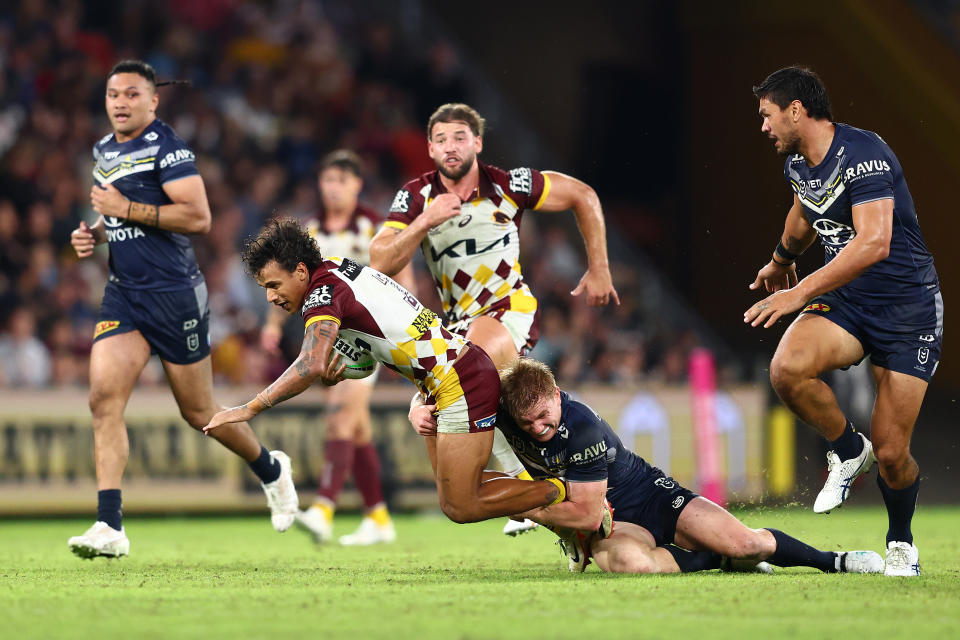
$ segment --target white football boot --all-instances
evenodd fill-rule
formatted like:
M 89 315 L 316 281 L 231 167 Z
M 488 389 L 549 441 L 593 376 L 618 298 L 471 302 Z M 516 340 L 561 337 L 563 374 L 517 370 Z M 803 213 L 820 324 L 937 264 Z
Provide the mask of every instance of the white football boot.
M 271 458 L 279 462 L 281 469 L 280 476 L 275 480 L 269 483 L 261 483 L 271 512 L 271 521 L 274 529 L 280 532 L 286 531 L 294 522 L 298 512 L 298 497 L 292 477 L 292 466 L 289 456 L 280 450 L 270 451 Z
M 587 537 L 585 534 L 575 530 L 567 530 L 570 532 L 566 536 L 558 538 L 556 542 L 561 548 L 568 558 L 568 568 L 570 572 L 578 573 L 582 573 L 590 562 L 589 555 L 586 544 Z
M 883 573 L 885 565 L 883 558 L 876 552 L 869 550 L 862 550 L 858 551 L 839 552 L 837 559 L 837 571 L 843 573 Z
M 888 542 L 886 553 L 886 566 L 884 572 L 885 575 L 890 576 L 913 577 L 921 575 L 919 560 L 919 553 L 917 547 L 911 543 L 895 541 Z
M 310 533 L 316 543 L 321 544 L 329 542 L 333 539 L 333 523 L 321 508 L 312 507 L 298 512 L 296 516 L 296 523 L 302 528 Z
M 90 559 L 101 556 L 108 557 L 117 557 L 129 555 L 130 544 L 124 529 L 117 531 L 102 521 L 97 521 L 83 535 L 71 537 L 68 541 L 68 546 L 74 554 L 82 558 Z
M 864 444 L 863 449 L 857 457 L 842 462 L 834 451 L 827 451 L 828 475 L 824 486 L 816 498 L 813 510 L 817 513 L 828 513 L 833 509 L 840 506 L 847 498 L 851 485 L 856 478 L 868 471 L 876 460 L 870 440 L 858 433 Z
M 342 536 L 339 539 L 340 544 L 346 546 L 365 546 L 383 543 L 393 543 L 396 539 L 396 533 L 392 520 L 386 525 L 380 525 L 372 517 L 364 517 L 359 527 L 354 533 Z
M 529 519 L 525 519 L 521 521 L 510 519 L 509 518 L 503 528 L 503 534 L 508 536 L 515 537 L 522 534 L 536 530 L 539 526 L 539 524 Z

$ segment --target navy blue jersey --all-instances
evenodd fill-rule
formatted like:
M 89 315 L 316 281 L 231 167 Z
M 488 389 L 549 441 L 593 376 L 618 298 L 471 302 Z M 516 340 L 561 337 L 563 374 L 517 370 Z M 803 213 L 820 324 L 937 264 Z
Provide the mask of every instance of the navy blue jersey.
M 573 399 L 566 393 L 561 391 L 561 422 L 555 435 L 548 442 L 539 442 L 523 431 L 501 406 L 496 423 L 528 472 L 537 480 L 549 477 L 562 478 L 569 482 L 593 482 L 607 480 L 607 497 L 614 506 L 631 502 L 642 481 L 653 472 L 653 468 L 641 457 L 624 448 L 618 436 L 608 424 L 587 405 Z
M 892 198 L 895 202 L 891 243 L 888 257 L 872 266 L 854 280 L 835 290 L 858 304 L 899 303 L 915 301 L 931 296 L 939 290 L 933 259 L 926 246 L 919 226 L 914 204 L 897 157 L 878 134 L 835 122 L 835 136 L 825 159 L 816 167 L 809 167 L 804 157 L 798 154 L 789 157 L 785 164 L 784 174 L 802 205 L 806 219 L 817 232 L 825 251 L 825 262 L 829 263 L 856 235 L 852 217 L 852 207 L 873 201 Z
M 131 201 L 160 206 L 172 203 L 162 188 L 165 183 L 198 174 L 194 154 L 167 124 L 156 118 L 137 138 L 121 143 L 116 141 L 114 134 L 107 135 L 93 146 L 94 165 L 93 175 L 98 184 L 111 184 Z M 122 286 L 140 290 L 171 291 L 192 288 L 203 282 L 190 240 L 186 235 L 139 224 L 110 216 L 104 216 L 106 234 L 110 250 L 110 280 Z

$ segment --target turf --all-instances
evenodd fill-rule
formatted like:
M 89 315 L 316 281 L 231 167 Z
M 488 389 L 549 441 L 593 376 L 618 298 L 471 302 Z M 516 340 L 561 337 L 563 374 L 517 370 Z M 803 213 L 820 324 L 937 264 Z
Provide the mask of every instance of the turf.
M 911 639 L 955 637 L 960 626 L 960 553 L 956 542 L 960 524 L 960 508 L 920 507 L 914 529 L 925 575 L 918 579 L 895 579 L 882 576 L 828 575 L 809 569 L 778 569 L 773 576 L 710 572 L 677 576 L 604 575 L 591 566 L 584 575 L 571 575 L 550 533 L 541 530 L 512 540 L 500 535 L 501 521 L 457 526 L 438 516 L 404 516 L 397 519 L 398 541 L 393 545 L 368 548 L 315 547 L 305 534 L 295 530 L 279 535 L 270 528 L 268 518 L 127 519 L 133 555 L 120 560 L 79 560 L 68 553 L 65 540 L 87 528 L 88 520 L 17 520 L 0 522 L 0 627 L 5 638 L 259 638 L 273 640 L 283 637 L 346 638 L 664 638 L 674 634 L 707 638 L 814 638 L 856 636 Z M 817 516 L 805 509 L 757 509 L 737 513 L 750 525 L 778 527 L 822 549 L 871 548 L 881 551 L 887 519 L 881 509 L 847 507 L 828 516 Z M 338 533 L 350 531 L 358 522 L 357 517 L 337 517 Z

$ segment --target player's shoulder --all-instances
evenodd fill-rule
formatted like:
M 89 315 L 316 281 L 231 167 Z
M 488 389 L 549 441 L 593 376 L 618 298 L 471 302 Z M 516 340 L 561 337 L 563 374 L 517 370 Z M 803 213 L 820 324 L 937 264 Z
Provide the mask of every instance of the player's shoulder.
M 592 407 L 573 398 L 565 392 L 561 392 L 561 412 L 564 422 L 571 431 L 575 431 L 579 436 L 588 437 L 595 432 L 603 431 L 604 422 Z
M 410 214 L 413 208 L 422 207 L 423 203 L 430 192 L 437 173 L 437 171 L 431 171 L 424 174 L 405 183 L 397 192 L 388 211 L 389 214 Z
M 868 152 L 880 150 L 885 152 L 889 150 L 889 146 L 883 138 L 875 132 L 842 123 L 835 123 L 836 130 L 839 141 L 845 147 L 845 151 L 849 154 L 854 154 L 862 152 Z
M 513 194 L 529 196 L 534 192 L 534 178 L 535 170 L 528 167 L 517 167 L 509 169 L 503 169 L 497 166 L 478 162 L 480 170 L 491 182 L 507 192 Z
M 115 134 L 112 132 L 110 132 L 97 141 L 94 145 L 94 151 L 97 151 L 101 149 L 112 142 L 115 138 Z

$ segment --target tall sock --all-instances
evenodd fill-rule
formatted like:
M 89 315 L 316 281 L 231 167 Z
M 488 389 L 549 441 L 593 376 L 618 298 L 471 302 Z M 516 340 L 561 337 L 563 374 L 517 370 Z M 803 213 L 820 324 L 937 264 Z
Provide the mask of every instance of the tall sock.
M 694 572 L 720 568 L 722 557 L 717 553 L 706 551 L 691 551 L 672 545 L 665 545 L 664 548 L 672 555 L 681 571 L 685 573 L 690 572 Z
M 911 524 L 916 505 L 920 481 L 919 474 L 913 484 L 903 489 L 891 489 L 879 473 L 877 473 L 877 482 L 883 497 L 888 513 L 888 530 L 886 538 L 887 543 L 894 541 L 900 541 L 912 544 L 913 540 Z
M 352 440 L 328 440 L 325 445 L 325 462 L 320 481 L 320 485 L 317 494 L 327 499 L 332 503 L 336 503 L 339 494 L 353 465 L 354 451 L 354 444 Z
M 356 448 L 353 463 L 353 478 L 356 486 L 362 496 L 366 510 L 370 511 L 375 506 L 383 502 L 383 495 L 381 479 L 381 463 L 375 446 L 372 442 Z
M 856 431 L 851 421 L 847 419 L 844 431 L 838 439 L 830 442 L 830 448 L 838 455 L 841 460 L 848 460 L 856 457 L 862 452 L 864 445 L 863 440 Z
M 255 460 L 248 463 L 253 472 L 255 473 L 262 483 L 267 484 L 276 480 L 280 477 L 281 469 L 279 462 L 271 457 L 267 449 L 262 446 L 259 457 Z
M 837 570 L 836 562 L 837 554 L 818 550 L 776 529 L 766 528 L 774 536 L 777 546 L 775 553 L 765 560 L 771 564 L 783 567 L 800 566 L 806 566 L 813 567 L 825 572 L 833 572 Z
M 98 504 L 97 521 L 101 521 L 107 524 L 112 528 L 118 531 L 122 530 L 122 502 L 120 489 L 98 490 Z
M 507 441 L 500 429 L 494 429 L 494 439 L 492 447 L 492 454 L 497 460 L 503 472 L 511 476 L 516 477 L 525 470 L 522 464 Z

